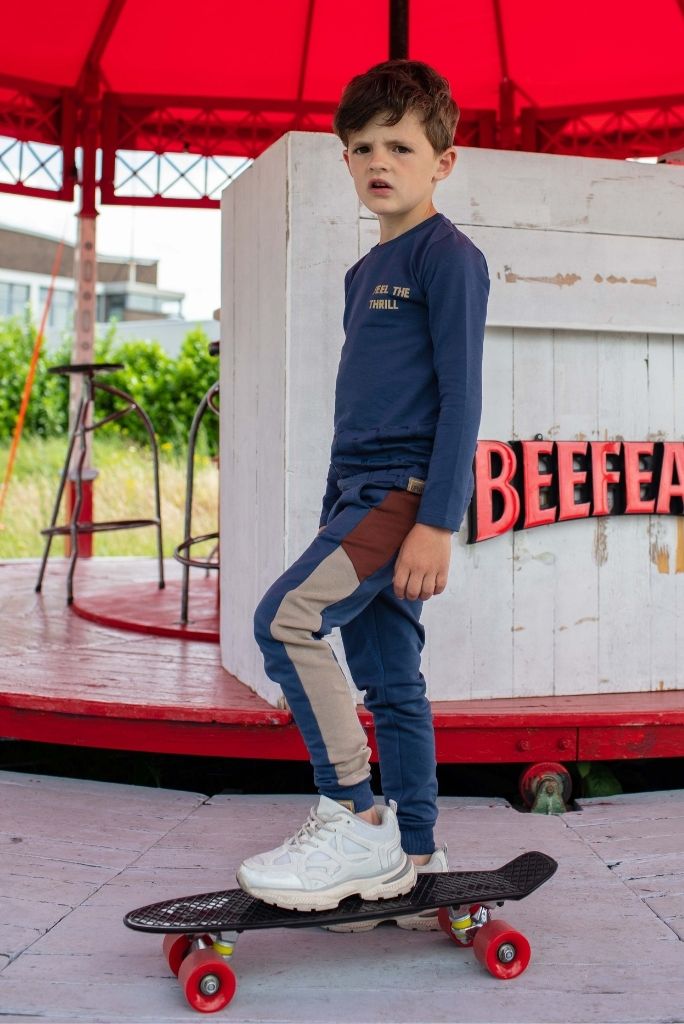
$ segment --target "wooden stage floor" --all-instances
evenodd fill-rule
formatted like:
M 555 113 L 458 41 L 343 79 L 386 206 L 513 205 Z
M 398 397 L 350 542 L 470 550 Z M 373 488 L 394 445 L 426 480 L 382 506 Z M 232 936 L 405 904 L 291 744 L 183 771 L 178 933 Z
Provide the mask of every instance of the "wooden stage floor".
M 41 594 L 34 593 L 38 559 L 0 562 L 0 631 L 3 639 L 0 666 L 0 735 L 8 738 L 126 750 L 228 757 L 309 760 L 290 711 L 271 707 L 221 666 L 219 644 L 126 631 L 82 618 L 66 605 L 66 560 L 54 557 L 49 563 Z M 442 763 L 538 763 L 683 756 L 684 752 L 684 690 L 646 693 L 440 702 L 433 703 L 438 760 Z M 143 604 L 168 601 L 181 569 L 172 559 L 165 563 L 169 590 L 157 590 L 154 559 L 83 559 L 77 565 L 74 591 L 77 604 L 86 609 L 90 596 L 109 588 L 113 597 L 129 588 Z M 206 587 L 217 583 L 195 573 L 190 608 L 207 606 Z M 359 714 L 376 757 L 371 715 L 360 705 Z

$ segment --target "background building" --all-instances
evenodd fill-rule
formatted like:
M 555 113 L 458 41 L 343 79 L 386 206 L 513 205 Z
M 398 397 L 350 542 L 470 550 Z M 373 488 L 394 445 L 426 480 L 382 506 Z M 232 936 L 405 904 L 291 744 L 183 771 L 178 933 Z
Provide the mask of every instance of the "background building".
M 98 325 L 102 328 L 114 317 L 120 322 L 119 333 L 121 337 L 148 337 L 159 341 L 172 355 L 176 354 L 185 335 L 197 322 L 182 319 L 184 293 L 159 288 L 157 281 L 159 260 L 151 259 L 99 256 L 97 262 L 96 300 Z M 59 242 L 55 237 L 0 224 L 0 318 L 25 314 L 28 307 L 35 322 L 39 323 L 50 284 L 52 269 Z M 74 310 L 74 245 L 65 243 L 47 322 L 45 340 L 48 348 L 59 342 L 65 330 L 71 330 Z M 218 336 L 218 323 L 210 319 L 198 322 L 209 334 L 213 341 Z

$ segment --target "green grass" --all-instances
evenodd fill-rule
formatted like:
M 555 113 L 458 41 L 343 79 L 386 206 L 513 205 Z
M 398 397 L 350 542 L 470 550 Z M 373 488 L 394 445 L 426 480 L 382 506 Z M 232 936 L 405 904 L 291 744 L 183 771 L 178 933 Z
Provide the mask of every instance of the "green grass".
M 49 523 L 66 449 L 66 438 L 24 437 L 21 442 L 0 522 L 0 558 L 41 557 L 44 543 L 40 530 Z M 117 438 L 98 435 L 93 443 L 93 464 L 99 473 L 94 485 L 94 517 L 96 521 L 142 518 L 154 516 L 154 498 L 152 461 L 149 449 Z M 160 476 L 164 556 L 171 557 L 174 548 L 183 538 L 186 460 L 174 454 L 170 445 L 160 444 Z M 192 531 L 195 536 L 216 531 L 218 508 L 218 470 L 211 458 L 198 452 L 196 456 Z M 102 533 L 94 536 L 94 554 L 104 556 L 151 556 L 156 553 L 154 527 Z M 9 440 L 0 444 L 0 481 L 4 478 L 9 452 Z M 63 538 L 56 538 L 50 551 L 57 556 L 64 554 Z M 206 556 L 213 544 L 207 543 L 192 549 L 194 556 Z M 66 521 L 64 503 L 59 522 Z

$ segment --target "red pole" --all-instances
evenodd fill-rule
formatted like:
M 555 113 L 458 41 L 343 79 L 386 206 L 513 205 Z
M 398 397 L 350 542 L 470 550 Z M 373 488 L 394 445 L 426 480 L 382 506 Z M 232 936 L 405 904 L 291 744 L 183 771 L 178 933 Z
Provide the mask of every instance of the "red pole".
M 77 363 L 94 363 L 97 270 L 96 261 L 96 185 L 96 163 L 100 121 L 100 101 L 98 77 L 92 74 L 83 96 L 82 132 L 83 160 L 81 187 L 81 203 L 78 215 L 78 236 L 75 257 L 76 300 L 72 362 Z M 86 455 L 82 471 L 82 502 L 78 522 L 92 522 L 94 502 L 93 490 L 97 472 L 92 465 L 92 432 L 86 432 Z M 78 444 L 74 451 L 66 490 L 67 512 L 69 518 L 76 503 L 76 469 L 79 457 Z M 70 424 L 73 425 L 82 383 L 81 376 L 71 377 L 70 392 Z M 78 557 L 91 557 L 93 553 L 93 534 L 78 534 Z M 71 554 L 70 537 L 65 538 L 66 556 Z M 85 425 L 92 425 L 92 408 Z

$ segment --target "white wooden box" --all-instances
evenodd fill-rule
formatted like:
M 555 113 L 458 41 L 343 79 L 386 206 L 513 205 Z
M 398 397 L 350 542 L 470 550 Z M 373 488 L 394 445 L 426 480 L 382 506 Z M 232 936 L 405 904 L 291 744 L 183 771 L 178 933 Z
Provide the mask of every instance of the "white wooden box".
M 435 205 L 484 250 L 490 271 L 491 287 L 485 343 L 484 400 L 480 437 L 505 441 L 543 436 L 558 439 L 684 440 L 684 208 L 680 168 L 673 166 L 459 147 L 455 170 L 435 191 Z M 274 705 L 281 689 L 266 677 L 253 633 L 253 611 L 268 586 L 309 546 L 317 529 L 333 431 L 334 384 L 343 337 L 343 272 L 379 239 L 378 221 L 358 200 L 337 137 L 296 131 L 283 137 L 222 193 L 221 437 L 221 653 L 224 666 Z M 684 518 L 653 515 L 576 520 L 508 534 L 473 545 L 466 544 L 466 523 L 454 538 L 448 589 L 423 604 L 426 638 L 422 667 L 433 700 L 682 688 L 684 682 Z M 348 673 L 338 630 L 327 638 Z

